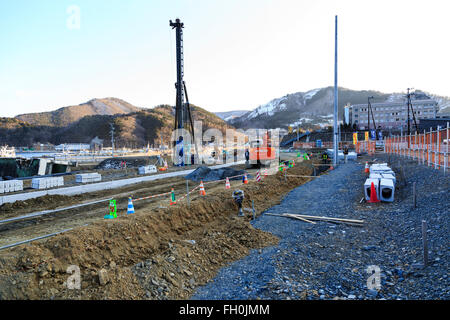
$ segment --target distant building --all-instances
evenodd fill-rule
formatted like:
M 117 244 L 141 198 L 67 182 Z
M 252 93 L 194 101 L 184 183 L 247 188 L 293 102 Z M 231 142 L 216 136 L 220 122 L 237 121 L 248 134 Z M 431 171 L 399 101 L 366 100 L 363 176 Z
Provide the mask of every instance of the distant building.
M 33 150 L 38 151 L 51 151 L 55 150 L 53 145 L 49 143 L 45 144 L 41 143 L 37 142 L 39 143 L 34 143 L 32 146 Z
M 97 135 L 95 138 L 91 140 L 90 145 L 90 150 L 94 152 L 101 151 L 103 147 L 103 139 L 99 139 Z
M 406 99 L 404 101 L 373 103 L 371 105 L 375 122 L 377 128 L 388 129 L 398 129 L 407 127 L 407 117 L 408 111 Z M 438 110 L 438 103 L 433 99 L 422 99 L 418 100 L 411 100 L 411 101 L 417 123 L 419 119 L 427 119 L 436 118 Z M 361 130 L 366 130 L 368 123 L 368 104 L 356 104 L 351 106 L 349 112 L 351 116 L 351 123 Z M 414 126 L 413 116 L 410 109 L 410 126 Z M 372 114 L 370 114 L 370 128 L 373 128 Z
M 450 123 L 450 115 L 447 115 L 447 117 L 440 117 L 429 119 L 423 119 L 419 120 L 418 127 L 418 129 L 419 133 L 423 133 L 423 131 L 429 131 L 430 129 L 435 130 L 439 127 L 440 129 L 444 129 L 448 127 Z
M 55 150 L 58 151 L 76 151 L 74 152 L 81 151 L 89 151 L 91 146 L 90 144 L 75 143 L 71 143 L 69 144 L 61 144 L 57 146 L 55 146 Z

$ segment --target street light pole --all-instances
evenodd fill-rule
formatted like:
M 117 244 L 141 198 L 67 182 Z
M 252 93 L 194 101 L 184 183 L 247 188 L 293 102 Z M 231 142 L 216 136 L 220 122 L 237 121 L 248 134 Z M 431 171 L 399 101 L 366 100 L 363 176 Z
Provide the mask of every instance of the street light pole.
M 334 148 L 333 165 L 336 166 L 338 162 L 337 160 L 338 154 L 338 141 L 337 137 L 338 133 L 337 131 L 338 115 L 338 95 L 337 74 L 338 65 L 337 56 L 337 48 L 338 44 L 337 31 L 337 26 L 338 18 L 336 14 L 335 19 L 335 60 L 334 81 L 334 131 L 333 142 Z

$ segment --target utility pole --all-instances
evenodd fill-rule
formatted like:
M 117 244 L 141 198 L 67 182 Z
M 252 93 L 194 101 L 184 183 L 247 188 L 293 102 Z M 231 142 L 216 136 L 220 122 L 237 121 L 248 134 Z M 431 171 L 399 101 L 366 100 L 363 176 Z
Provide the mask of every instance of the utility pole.
M 114 124 L 112 121 L 110 124 L 111 127 L 110 132 L 111 136 L 112 152 L 112 156 L 114 156 L 114 130 L 115 132 Z
M 414 111 L 411 100 L 411 96 L 415 95 L 415 93 L 410 93 L 410 90 L 414 89 L 412 88 L 407 88 L 407 96 L 406 94 L 407 100 L 407 125 L 408 145 L 408 149 L 410 146 L 410 139 L 409 137 L 411 133 L 410 128 L 410 119 L 409 112 L 411 108 L 411 111 L 417 133 L 418 129 L 417 124 L 415 116 Z
M 375 133 L 375 140 L 377 140 L 377 133 L 376 124 L 374 118 L 373 111 L 371 106 L 370 99 L 372 99 L 375 97 L 371 96 L 369 97 L 368 98 L 368 130 L 370 134 L 370 114 L 372 115 L 372 119 L 374 127 Z
M 337 137 L 338 133 L 337 131 L 338 115 L 338 96 L 337 75 L 338 64 L 337 57 L 337 48 L 338 44 L 337 31 L 337 26 L 338 18 L 336 14 L 335 19 L 335 60 L 334 81 L 334 131 L 333 142 L 334 150 L 333 163 L 335 167 L 338 163 L 337 159 L 338 155 L 338 141 Z
M 410 118 L 409 114 L 410 106 L 410 90 L 414 88 L 407 88 L 407 134 L 409 137 L 410 133 Z M 408 149 L 409 147 L 409 139 L 408 141 Z

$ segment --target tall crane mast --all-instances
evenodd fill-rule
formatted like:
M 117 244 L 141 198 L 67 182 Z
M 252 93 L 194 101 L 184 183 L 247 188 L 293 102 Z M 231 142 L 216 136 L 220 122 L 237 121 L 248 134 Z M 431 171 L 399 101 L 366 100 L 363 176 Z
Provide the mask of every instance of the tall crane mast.
M 183 39 L 183 32 L 184 24 L 177 18 L 175 22 L 169 21 L 172 28 L 176 30 L 176 54 L 177 76 L 177 82 L 175 83 L 176 93 L 175 119 L 174 130 L 183 129 L 190 131 L 193 144 L 197 154 L 197 149 L 194 136 L 194 130 L 190 106 L 185 83 L 183 79 L 184 75 L 184 62 Z M 181 136 L 176 139 L 174 153 L 179 145 L 182 143 L 184 137 Z M 185 159 L 186 146 L 184 141 L 183 143 L 182 154 Z M 176 165 L 185 165 L 184 160 Z

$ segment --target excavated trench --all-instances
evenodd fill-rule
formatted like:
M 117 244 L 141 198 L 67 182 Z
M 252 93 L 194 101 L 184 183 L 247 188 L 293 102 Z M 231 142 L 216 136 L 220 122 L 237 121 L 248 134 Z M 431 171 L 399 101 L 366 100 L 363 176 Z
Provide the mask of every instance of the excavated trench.
M 294 188 L 310 180 L 310 178 L 286 177 L 279 173 L 266 177 L 260 184 L 252 180 L 245 186 L 239 181 L 232 181 L 230 190 L 225 189 L 223 183 L 205 185 L 207 196 L 201 197 L 196 193 L 191 195 L 189 208 L 185 200 L 169 207 L 167 199 L 163 199 L 165 208 L 158 202 L 136 206 L 136 213 L 130 217 L 125 215 L 113 220 L 96 220 L 86 227 L 80 227 L 49 239 L 5 250 L 0 252 L 0 299 L 184 299 L 189 297 L 197 287 L 212 279 L 221 267 L 248 254 L 249 250 L 277 244 L 278 239 L 270 234 L 254 228 L 250 225 L 251 213 L 247 212 L 244 218 L 237 218 L 237 208 L 231 197 L 232 191 L 238 187 L 245 192 L 244 207 L 250 208 L 253 199 L 258 214 L 281 201 L 285 194 Z M 69 277 L 67 268 L 74 265 L 80 270 L 81 289 L 68 289 L 66 283 Z M 313 175 L 311 162 L 307 161 L 289 169 L 291 175 Z

